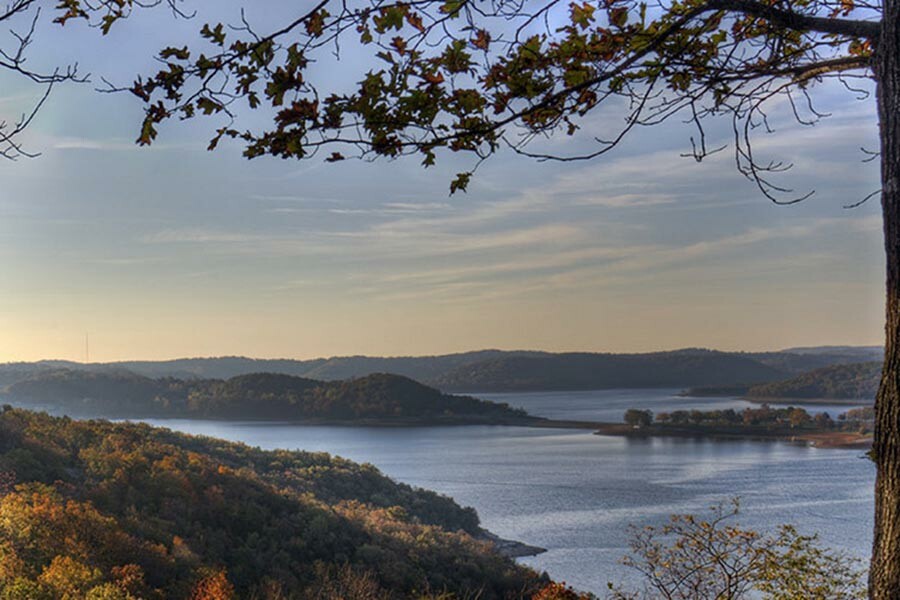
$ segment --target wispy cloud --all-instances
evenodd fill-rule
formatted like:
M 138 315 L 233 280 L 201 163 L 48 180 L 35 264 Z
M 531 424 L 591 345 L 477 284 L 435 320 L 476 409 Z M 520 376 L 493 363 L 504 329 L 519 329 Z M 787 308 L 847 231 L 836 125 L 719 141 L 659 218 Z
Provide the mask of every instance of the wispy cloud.
M 179 149 L 187 149 L 198 148 L 197 144 L 178 144 L 159 142 L 147 147 L 138 146 L 133 139 L 113 138 L 60 137 L 51 137 L 40 142 L 42 146 L 62 151 L 86 151 L 109 152 L 154 152 L 169 151 Z
M 174 243 L 195 244 L 221 244 L 244 243 L 265 241 L 269 238 L 265 236 L 234 231 L 199 228 L 184 228 L 182 229 L 167 229 L 143 236 L 141 241 L 151 244 L 170 244 Z
M 446 210 L 451 208 L 451 204 L 447 203 L 425 202 L 421 204 L 417 203 L 389 202 L 382 205 L 386 209 L 399 212 L 441 211 Z
M 149 264 L 162 262 L 164 259 L 160 257 L 152 256 L 145 257 L 130 257 L 108 258 L 95 258 L 86 260 L 85 262 L 92 264 L 111 266 L 123 266 L 128 267 L 132 266 Z

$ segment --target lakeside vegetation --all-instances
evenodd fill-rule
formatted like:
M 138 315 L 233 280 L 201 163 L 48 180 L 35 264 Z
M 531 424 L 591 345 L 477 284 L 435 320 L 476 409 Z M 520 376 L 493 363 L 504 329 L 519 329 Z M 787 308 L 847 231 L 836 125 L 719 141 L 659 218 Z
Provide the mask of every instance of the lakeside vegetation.
M 529 419 L 527 413 L 504 404 L 479 400 L 473 397 L 446 394 L 402 376 L 379 374 L 344 381 L 326 382 L 280 374 L 262 373 L 239 376 L 226 380 L 189 380 L 169 378 L 153 379 L 125 371 L 99 372 L 66 369 L 39 373 L 0 389 L 0 396 L 8 401 L 45 408 L 54 407 L 74 416 L 114 418 L 142 418 L 165 417 L 263 420 L 415 424 L 420 423 L 491 423 L 524 421 Z
M 0 420 L 0 599 L 122 599 L 335 598 L 328 590 L 356 588 L 365 599 L 436 598 L 443 592 L 463 598 L 474 592 L 484 599 L 523 598 L 546 583 L 534 572 L 497 553 L 483 537 L 476 512 L 437 494 L 394 482 L 369 465 L 360 465 L 322 453 L 263 451 L 240 444 L 184 435 L 144 425 L 74 420 L 3 407 Z
M 864 446 L 871 444 L 871 432 L 874 422 L 874 409 L 870 407 L 851 409 L 832 418 L 827 412 L 812 415 L 803 408 L 790 406 L 781 408 L 772 407 L 765 403 L 758 408 L 749 408 L 739 411 L 732 409 L 703 411 L 699 410 L 679 410 L 654 414 L 651 410 L 629 409 L 624 413 L 623 424 L 601 424 L 597 433 L 614 435 L 740 438 L 804 441 L 818 445 L 835 447 Z

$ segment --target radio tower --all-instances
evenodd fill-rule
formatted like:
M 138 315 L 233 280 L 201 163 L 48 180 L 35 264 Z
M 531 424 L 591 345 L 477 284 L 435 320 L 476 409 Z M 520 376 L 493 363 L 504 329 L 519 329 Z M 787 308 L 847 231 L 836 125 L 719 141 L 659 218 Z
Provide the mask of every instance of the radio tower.
M 87 332 L 85 334 L 85 362 L 86 364 L 90 362 L 89 347 L 89 336 Z

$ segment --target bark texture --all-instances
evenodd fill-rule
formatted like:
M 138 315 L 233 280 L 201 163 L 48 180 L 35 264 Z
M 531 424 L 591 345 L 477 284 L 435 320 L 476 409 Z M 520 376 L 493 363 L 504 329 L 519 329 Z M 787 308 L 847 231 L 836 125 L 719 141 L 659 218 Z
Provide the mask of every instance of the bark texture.
M 876 416 L 873 455 L 877 470 L 875 497 L 875 521 L 873 550 L 869 578 L 869 597 L 873 600 L 900 600 L 900 0 L 885 0 L 881 31 L 876 49 L 875 68 L 881 145 L 882 197 L 887 274 L 886 281 L 886 322 L 885 359 L 880 386 L 876 401 Z

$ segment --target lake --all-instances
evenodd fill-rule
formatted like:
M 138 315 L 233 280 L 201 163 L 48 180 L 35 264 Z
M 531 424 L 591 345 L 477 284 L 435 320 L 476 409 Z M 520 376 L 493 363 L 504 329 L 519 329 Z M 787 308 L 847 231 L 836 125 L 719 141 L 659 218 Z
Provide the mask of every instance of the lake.
M 728 441 L 680 439 L 630 439 L 595 435 L 584 431 L 488 426 L 390 428 L 319 427 L 258 423 L 161 419 L 146 422 L 190 433 L 219 437 L 261 447 L 325 451 L 360 462 L 369 462 L 399 481 L 439 491 L 477 509 L 486 528 L 504 537 L 547 548 L 548 552 L 522 561 L 580 589 L 603 593 L 607 581 L 619 581 L 628 574 L 618 562 L 627 551 L 628 525 L 662 524 L 672 512 L 703 512 L 708 506 L 739 496 L 743 510 L 738 522 L 754 529 L 771 530 L 780 523 L 794 523 L 804 534 L 818 533 L 825 544 L 863 558 L 867 555 L 871 541 L 874 468 L 860 450 L 819 449 L 780 442 Z M 679 398 L 676 390 L 608 390 L 593 392 L 482 394 L 477 396 L 521 407 L 536 415 L 553 418 L 619 421 L 627 407 L 655 410 L 742 408 L 751 404 L 732 398 Z M 849 407 L 817 405 L 811 411 L 825 410 L 835 416 Z

